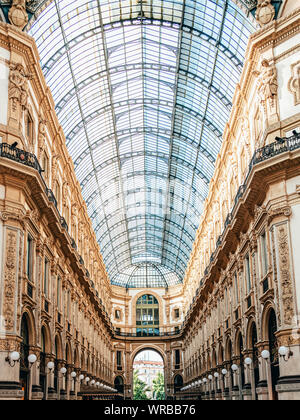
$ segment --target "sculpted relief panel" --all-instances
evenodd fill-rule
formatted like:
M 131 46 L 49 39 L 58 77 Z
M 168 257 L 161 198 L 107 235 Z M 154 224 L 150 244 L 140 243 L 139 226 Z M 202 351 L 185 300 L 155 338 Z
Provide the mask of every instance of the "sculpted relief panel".
M 7 229 L 5 237 L 6 239 L 6 248 L 4 270 L 3 297 L 3 301 L 2 314 L 4 322 L 4 328 L 6 332 L 11 333 L 15 332 L 15 303 L 17 292 L 17 247 L 17 238 L 18 236 L 17 231 L 11 229 Z
M 292 65 L 291 66 L 291 70 L 292 76 L 289 81 L 288 88 L 290 92 L 294 95 L 294 105 L 299 105 L 300 103 L 300 60 Z
M 283 314 L 283 321 L 285 325 L 291 325 L 293 320 L 294 314 L 294 297 L 291 271 L 288 238 L 287 225 L 280 225 L 277 233 L 278 241 L 279 263 L 281 295 Z

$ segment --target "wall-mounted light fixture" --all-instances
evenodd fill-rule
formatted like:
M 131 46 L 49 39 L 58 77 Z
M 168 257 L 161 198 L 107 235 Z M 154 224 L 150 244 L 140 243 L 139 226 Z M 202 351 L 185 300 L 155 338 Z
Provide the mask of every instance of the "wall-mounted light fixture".
M 11 367 L 13 367 L 18 363 L 20 362 L 20 353 L 16 351 L 14 351 L 10 353 L 9 354 L 5 359 L 6 363 L 7 361 Z

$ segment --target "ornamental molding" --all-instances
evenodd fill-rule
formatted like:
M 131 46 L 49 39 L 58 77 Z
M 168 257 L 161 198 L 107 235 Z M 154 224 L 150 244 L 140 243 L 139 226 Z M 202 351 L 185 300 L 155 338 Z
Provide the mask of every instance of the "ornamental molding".
M 249 45 L 246 52 L 246 56 L 249 56 L 249 60 L 253 59 L 253 57 L 257 49 L 262 50 L 269 46 L 276 46 L 287 40 L 291 38 L 300 31 L 300 26 L 298 17 L 300 9 L 294 10 L 288 15 L 281 18 L 275 21 L 274 20 L 260 29 L 250 36 L 250 40 L 252 41 Z M 266 36 L 265 38 L 262 38 L 265 32 Z M 289 21 L 293 19 L 296 19 L 290 23 Z
M 0 219 L 5 222 L 9 221 L 10 220 L 18 221 L 19 222 L 23 222 L 26 216 L 27 215 L 22 214 L 22 213 L 17 211 L 13 213 L 8 211 L 4 211 L 0 212 Z
M 290 206 L 285 206 L 277 208 L 268 210 L 268 221 L 269 223 L 274 219 L 281 216 L 290 217 L 292 214 L 292 210 Z

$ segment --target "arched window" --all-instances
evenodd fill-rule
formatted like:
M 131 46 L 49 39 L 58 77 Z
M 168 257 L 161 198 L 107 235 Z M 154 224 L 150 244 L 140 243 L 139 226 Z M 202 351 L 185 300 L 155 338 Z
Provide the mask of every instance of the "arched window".
M 137 336 L 155 336 L 159 335 L 159 305 L 158 301 L 155 297 L 151 295 L 145 294 L 138 299 L 136 305 L 136 330 Z

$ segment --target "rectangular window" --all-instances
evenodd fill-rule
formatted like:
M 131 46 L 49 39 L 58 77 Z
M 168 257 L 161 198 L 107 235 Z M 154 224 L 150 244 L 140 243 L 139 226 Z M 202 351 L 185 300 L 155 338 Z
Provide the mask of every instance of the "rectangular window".
M 115 310 L 115 317 L 116 319 L 120 319 L 120 311 L 119 310 Z
M 175 311 L 175 318 L 179 318 L 179 309 L 175 309 L 174 313 Z
M 61 309 L 61 279 L 58 275 L 57 280 L 57 307 L 60 312 Z
M 27 138 L 31 143 L 33 140 L 33 120 L 30 114 L 28 113 L 27 112 L 26 125 L 26 134 Z
M 68 291 L 67 300 L 67 317 L 69 321 L 70 319 L 70 315 L 71 299 L 71 295 L 70 291 Z
M 237 273 L 235 273 L 234 276 L 235 292 L 235 294 L 236 306 L 239 302 L 239 297 L 238 282 Z
M 44 153 L 42 161 L 42 170 L 43 168 L 45 178 L 48 179 L 49 173 L 49 159 L 46 153 Z
M 45 258 L 44 263 L 44 293 L 46 297 L 48 297 L 49 285 L 48 283 L 49 279 L 49 262 L 47 258 Z
M 55 191 L 55 196 L 57 203 L 58 208 L 60 208 L 60 186 L 58 182 L 56 182 Z
M 261 251 L 262 269 L 262 274 L 263 278 L 267 273 L 268 269 L 268 261 L 267 246 L 266 233 L 264 232 L 261 236 Z
M 250 265 L 250 259 L 248 254 L 245 259 L 245 269 L 246 283 L 246 287 L 247 293 L 249 293 L 251 289 L 251 282 Z
M 27 240 L 27 271 L 26 269 L 28 279 L 31 281 L 32 281 L 32 276 L 33 268 L 32 270 L 33 258 L 33 241 L 30 235 L 28 235 Z
M 175 350 L 175 365 L 178 366 L 180 365 L 180 350 L 176 349 L 178 350 Z
M 122 366 L 122 355 L 121 351 L 117 351 L 117 366 Z
M 136 314 L 136 321 L 137 325 L 141 325 L 141 309 L 137 309 Z

